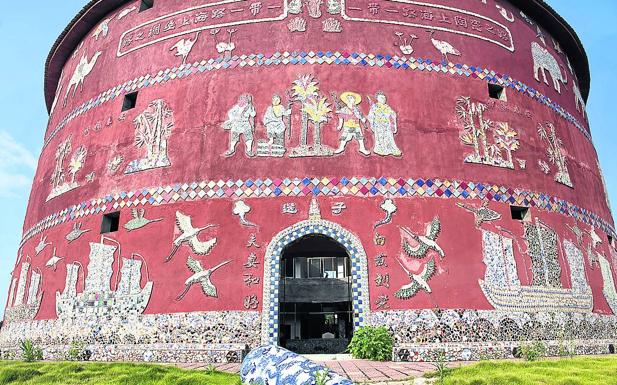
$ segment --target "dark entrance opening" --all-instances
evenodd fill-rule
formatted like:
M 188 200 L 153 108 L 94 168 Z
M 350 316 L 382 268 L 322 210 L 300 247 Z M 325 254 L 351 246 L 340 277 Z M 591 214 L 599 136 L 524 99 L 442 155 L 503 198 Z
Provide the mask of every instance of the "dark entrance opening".
M 353 334 L 353 323 L 350 258 L 345 248 L 335 240 L 323 235 L 314 234 L 303 237 L 287 246 L 283 251 L 281 257 L 281 279 L 279 289 L 279 345 L 300 354 L 343 353 L 346 349 Z

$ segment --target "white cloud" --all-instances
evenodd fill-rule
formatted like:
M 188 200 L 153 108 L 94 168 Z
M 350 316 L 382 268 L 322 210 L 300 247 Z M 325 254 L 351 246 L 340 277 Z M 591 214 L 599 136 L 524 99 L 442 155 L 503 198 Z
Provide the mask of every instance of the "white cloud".
M 37 159 L 29 150 L 16 140 L 7 131 L 0 131 L 0 197 L 16 197 L 28 192 L 37 164 Z

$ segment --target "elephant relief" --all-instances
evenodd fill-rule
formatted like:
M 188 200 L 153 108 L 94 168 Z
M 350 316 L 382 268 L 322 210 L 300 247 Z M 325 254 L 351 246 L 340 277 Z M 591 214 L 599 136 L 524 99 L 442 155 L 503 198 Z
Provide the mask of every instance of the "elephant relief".
M 561 68 L 554 56 L 549 53 L 547 49 L 541 46 L 536 42 L 532 42 L 531 49 L 534 62 L 534 76 L 537 81 L 540 81 L 538 71 L 541 70 L 544 82 L 549 85 L 545 71 L 548 70 L 553 80 L 554 87 L 557 92 L 561 94 L 561 88 L 560 81 L 565 84 L 567 84 L 567 74 L 562 74 Z

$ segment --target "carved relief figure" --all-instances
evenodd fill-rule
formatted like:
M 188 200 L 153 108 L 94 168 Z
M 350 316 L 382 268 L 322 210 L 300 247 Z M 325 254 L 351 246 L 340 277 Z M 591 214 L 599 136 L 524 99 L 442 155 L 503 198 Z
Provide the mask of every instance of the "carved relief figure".
M 79 185 L 76 180 L 76 174 L 82 169 L 87 153 L 86 147 L 82 146 L 78 147 L 71 158 L 68 167 L 68 172 L 71 176 L 70 182 L 67 182 L 63 164 L 66 157 L 71 150 L 71 136 L 70 136 L 58 146 L 55 156 L 55 167 L 52 173 L 51 178 L 52 189 L 47 197 L 46 201 L 47 201 L 64 193 L 79 187 Z
M 318 83 L 310 73 L 306 75 L 301 75 L 293 82 L 292 91 L 296 102 L 300 103 L 301 107 L 301 123 L 300 146 L 292 149 L 289 157 L 318 156 L 332 156 L 333 150 L 329 147 L 321 144 L 321 125 L 328 121 L 328 114 L 332 111 L 326 97 L 320 95 Z M 309 146 L 307 141 L 309 123 L 313 124 L 313 145 Z
M 575 97 L 575 104 L 577 111 L 581 112 L 585 117 L 586 109 L 586 105 L 576 81 L 573 81 L 573 85 L 572 85 L 574 97 Z
M 427 262 L 422 261 L 429 256 L 431 251 L 437 254 L 442 260 L 445 256 L 444 250 L 437 243 L 437 239 L 440 233 L 441 227 L 439 218 L 435 217 L 431 222 L 426 225 L 425 234 L 415 234 L 409 229 L 404 227 L 400 227 L 401 233 L 401 242 L 403 253 L 396 258 L 399 264 L 407 274 L 411 282 L 401 287 L 395 294 L 396 297 L 402 299 L 408 299 L 414 296 L 420 290 L 424 290 L 428 293 L 433 292 L 428 282 L 432 278 L 436 272 L 436 266 L 435 257 L 431 256 Z
M 520 144 L 517 131 L 513 130 L 507 123 L 501 122 L 496 123 L 484 117 L 484 113 L 488 108 L 485 104 L 477 102 L 472 102 L 469 97 L 458 97 L 455 110 L 459 120 L 463 125 L 463 130 L 460 135 L 460 139 L 463 144 L 474 148 L 474 152 L 466 156 L 465 162 L 470 163 L 484 164 L 499 167 L 514 169 L 514 165 L 512 156 L 512 152 L 517 150 Z M 492 144 L 489 136 L 492 132 Z
M 245 152 L 247 156 L 251 157 L 254 155 L 252 149 L 254 127 L 254 123 L 256 112 L 253 103 L 253 97 L 249 94 L 244 94 L 239 97 L 237 103 L 227 112 L 228 118 L 222 125 L 222 129 L 230 131 L 230 136 L 229 149 L 223 154 L 228 157 L 231 156 L 235 153 L 237 144 L 241 135 L 243 136 L 245 145 Z
M 547 154 L 550 162 L 556 166 L 558 170 L 554 178 L 557 182 L 573 188 L 573 186 L 568 171 L 566 158 L 562 146 L 563 144 L 560 138 L 557 137 L 554 126 L 551 122 L 546 122 L 545 125 L 540 124 L 538 128 L 538 133 L 541 139 L 547 143 Z
M 146 109 L 135 118 L 133 122 L 135 126 L 135 146 L 139 148 L 145 146 L 146 154 L 144 158 L 131 161 L 127 166 L 125 170 L 125 174 L 133 173 L 150 169 L 170 166 L 171 162 L 168 156 L 168 140 L 171 135 L 174 124 L 173 112 L 163 99 L 158 99 L 151 102 Z
M 158 222 L 163 220 L 163 218 L 149 219 L 145 218 L 145 208 L 132 208 L 131 211 L 132 218 L 128 222 L 124 224 L 124 228 L 128 231 L 131 231 L 135 230 L 140 229 L 151 223 Z
M 194 45 L 197 41 L 199 36 L 199 32 L 197 32 L 194 39 L 182 39 L 175 44 L 175 45 L 170 48 L 170 51 L 176 50 L 175 56 L 179 56 L 182 57 L 182 65 L 185 65 L 188 57 Z
M 25 262 L 22 264 L 17 287 L 17 292 L 14 299 L 14 304 L 9 301 L 4 316 L 5 322 L 10 322 L 32 320 L 38 313 L 42 299 L 44 293 L 38 293 L 41 285 L 42 274 L 39 269 L 33 269 L 30 275 L 30 281 L 26 298 L 26 286 L 30 269 L 29 257 L 27 257 Z
M 399 48 L 403 54 L 407 55 L 411 55 L 414 51 L 414 49 L 412 45 L 414 39 L 418 39 L 417 35 L 411 34 L 409 36 L 409 40 L 405 37 L 403 32 L 395 32 L 394 34 L 398 37 L 398 41 L 393 45 L 400 47 Z
M 235 29 L 227 29 L 228 37 L 228 42 L 218 42 L 217 35 L 220 31 L 220 29 L 212 29 L 211 33 L 215 40 L 216 45 L 214 46 L 219 54 L 223 54 L 224 57 L 231 57 L 232 52 L 235 48 L 235 43 L 232 42 L 232 38 L 233 34 L 238 31 Z M 197 36 L 196 38 L 195 40 L 197 40 Z
M 347 92 L 342 93 L 340 98 L 343 104 L 343 105 L 338 108 L 336 112 L 339 117 L 338 129 L 341 133 L 339 147 L 333 152 L 336 154 L 342 153 L 345 149 L 347 143 L 353 139 L 357 140 L 359 145 L 359 152 L 364 155 L 368 155 L 371 153 L 365 148 L 363 131 L 361 124 L 366 124 L 366 119 L 358 106 L 361 104 L 362 98 L 360 95 L 354 92 L 347 91 Z
M 342 0 L 327 0 L 327 12 L 330 14 L 340 14 L 342 10 L 341 1 Z
M 603 256 L 599 256 L 599 262 L 603 279 L 603 289 L 602 291 L 613 313 L 613 314 L 617 315 L 617 291 L 611 267 L 609 261 Z
M 113 18 L 109 18 L 104 20 L 97 26 L 92 36 L 97 41 L 102 32 L 103 37 L 107 36 L 109 32 L 109 23 L 112 19 Z
M 302 12 L 302 0 L 288 0 L 288 5 L 289 13 L 294 14 L 298 14 Z
M 305 0 L 305 3 L 308 10 L 309 16 L 313 18 L 320 18 L 322 14 L 321 11 L 321 5 L 323 4 L 323 0 Z
M 102 53 L 100 51 L 96 51 L 90 60 L 87 59 L 87 55 L 88 54 L 84 53 L 75 69 L 73 74 L 69 81 L 64 99 L 63 105 L 65 106 L 70 92 L 74 85 L 73 98 L 78 88 L 83 92 L 83 83 L 85 79 L 93 69 L 99 57 Z
M 185 282 L 185 290 L 178 296 L 176 300 L 179 301 L 183 299 L 194 284 L 200 284 L 204 295 L 211 297 L 218 297 L 217 289 L 212 282 L 210 278 L 213 272 L 232 261 L 225 261 L 214 267 L 209 269 L 204 269 L 200 261 L 198 261 L 189 256 L 187 260 L 187 267 L 194 273 Z
M 548 70 L 553 80 L 554 89 L 559 93 L 561 93 L 561 86 L 560 82 L 567 85 L 567 75 L 564 70 L 563 75 L 561 69 L 561 68 L 554 56 L 545 48 L 541 46 L 535 41 L 531 44 L 532 55 L 534 62 L 534 77 L 539 83 L 539 70 L 542 74 L 545 84 L 549 84 L 546 75 L 546 71 Z
M 176 226 L 180 233 L 174 240 L 172 250 L 164 262 L 169 262 L 182 244 L 188 244 L 194 253 L 200 255 L 208 255 L 217 242 L 217 238 L 215 237 L 204 242 L 198 239 L 198 235 L 203 231 L 217 225 L 209 224 L 205 226 L 197 228 L 192 225 L 192 220 L 190 216 L 186 215 L 179 211 L 176 211 Z
M 442 54 L 442 58 L 445 62 L 449 62 L 448 54 L 456 56 L 460 56 L 461 55 L 460 51 L 455 48 L 449 43 L 445 41 L 435 39 L 433 36 L 435 31 L 431 29 L 430 34 L 431 41 L 434 47 Z
M 403 155 L 397 146 L 394 139 L 394 135 L 398 133 L 397 116 L 396 112 L 387 104 L 387 97 L 382 91 L 375 93 L 376 103 L 372 104 L 367 118 L 374 136 L 375 141 L 373 151 L 376 154 L 383 156 L 391 155 L 396 157 Z M 369 96 L 369 103 L 371 101 Z
M 263 118 L 263 123 L 268 138 L 268 142 L 258 142 L 257 156 L 269 156 L 282 157 L 285 152 L 285 132 L 291 124 L 291 116 L 292 110 L 289 102 L 287 106 L 281 105 L 281 97 L 275 93 L 272 98 L 272 103 L 267 109 Z

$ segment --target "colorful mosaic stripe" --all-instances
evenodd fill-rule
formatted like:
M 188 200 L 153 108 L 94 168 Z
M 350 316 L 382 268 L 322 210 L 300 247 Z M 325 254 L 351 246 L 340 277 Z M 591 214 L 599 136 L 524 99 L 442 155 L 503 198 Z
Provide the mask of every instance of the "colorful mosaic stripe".
M 267 56 L 263 54 L 257 54 L 234 56 L 227 58 L 220 57 L 162 70 L 154 74 L 148 74 L 123 83 L 108 90 L 91 99 L 75 109 L 58 124 L 50 133 L 44 143 L 44 149 L 50 142 L 69 122 L 93 108 L 97 107 L 126 93 L 174 80 L 212 71 L 246 67 L 291 65 L 338 65 L 376 67 L 404 70 L 423 71 L 455 75 L 478 79 L 502 85 L 515 90 L 550 108 L 563 118 L 575 125 L 587 139 L 591 141 L 591 136 L 587 129 L 572 115 L 556 103 L 533 88 L 504 74 L 475 66 L 442 62 L 434 62 L 428 59 L 391 55 L 339 52 L 280 52 Z
M 292 197 L 316 195 L 335 196 L 347 195 L 362 197 L 383 196 L 402 197 L 478 199 L 516 205 L 528 206 L 568 216 L 585 223 L 599 228 L 606 233 L 616 236 L 614 227 L 596 214 L 569 202 L 546 194 L 519 189 L 482 183 L 435 179 L 371 178 L 366 177 L 340 178 L 325 178 L 261 179 L 204 181 L 140 189 L 128 192 L 122 192 L 100 198 L 85 201 L 48 216 L 24 233 L 20 245 L 24 244 L 27 240 L 47 229 L 72 220 L 128 207 L 168 204 L 185 201 L 197 201 L 205 199 L 230 198 Z

